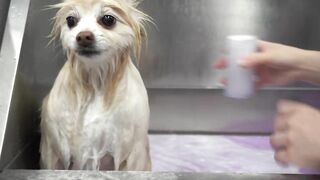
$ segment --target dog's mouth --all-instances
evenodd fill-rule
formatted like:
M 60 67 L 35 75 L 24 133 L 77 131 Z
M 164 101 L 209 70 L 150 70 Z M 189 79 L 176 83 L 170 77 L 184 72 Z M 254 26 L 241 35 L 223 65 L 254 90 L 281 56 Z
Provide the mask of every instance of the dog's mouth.
M 79 47 L 78 49 L 77 47 L 76 53 L 80 55 L 81 56 L 91 57 L 94 56 L 99 55 L 101 52 L 98 50 L 92 47 Z

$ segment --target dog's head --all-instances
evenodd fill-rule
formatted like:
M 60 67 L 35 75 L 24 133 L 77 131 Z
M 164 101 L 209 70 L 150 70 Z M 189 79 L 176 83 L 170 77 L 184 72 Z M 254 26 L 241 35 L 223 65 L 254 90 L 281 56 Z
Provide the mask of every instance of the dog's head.
M 63 48 L 69 53 L 73 53 L 78 59 L 85 61 L 106 61 L 123 53 L 134 49 L 136 56 L 139 56 L 142 36 L 145 32 L 143 25 L 146 20 L 148 20 L 148 16 L 136 9 L 138 3 L 134 0 L 64 0 L 63 2 L 54 6 L 59 9 L 56 15 L 52 35 L 53 39 L 61 39 Z

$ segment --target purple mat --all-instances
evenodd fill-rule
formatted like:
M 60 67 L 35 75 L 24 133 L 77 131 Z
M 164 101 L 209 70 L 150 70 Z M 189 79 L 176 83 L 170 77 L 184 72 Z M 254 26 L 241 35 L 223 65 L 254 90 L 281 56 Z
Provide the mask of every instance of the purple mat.
M 150 135 L 151 149 L 151 154 L 153 162 L 153 171 L 168 171 L 191 172 L 220 172 L 253 173 L 307 173 L 307 171 L 300 172 L 298 168 L 292 167 L 282 167 L 275 162 L 273 158 L 273 151 L 269 143 L 269 136 L 222 136 L 200 135 Z

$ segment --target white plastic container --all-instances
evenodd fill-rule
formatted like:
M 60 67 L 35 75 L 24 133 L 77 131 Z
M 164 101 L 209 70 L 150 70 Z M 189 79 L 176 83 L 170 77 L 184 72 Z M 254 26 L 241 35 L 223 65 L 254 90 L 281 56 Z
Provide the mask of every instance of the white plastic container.
M 243 99 L 248 98 L 255 94 L 255 76 L 253 71 L 242 67 L 239 64 L 240 61 L 249 54 L 257 51 L 257 39 L 255 36 L 247 35 L 231 35 L 226 38 L 227 52 L 228 53 L 227 58 L 228 64 L 227 73 L 227 77 L 228 82 L 225 88 L 225 95 L 232 98 Z

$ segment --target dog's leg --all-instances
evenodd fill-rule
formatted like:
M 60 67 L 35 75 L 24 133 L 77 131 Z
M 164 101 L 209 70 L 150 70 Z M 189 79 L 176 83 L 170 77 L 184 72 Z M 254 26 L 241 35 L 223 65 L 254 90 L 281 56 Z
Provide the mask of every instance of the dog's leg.
M 104 171 L 111 170 L 115 170 L 114 161 L 113 157 L 111 155 L 107 154 L 101 159 L 91 159 L 93 158 L 88 159 L 83 163 L 79 162 L 81 161 L 74 160 L 74 161 L 71 168 L 73 170 L 100 170 Z
M 147 140 L 147 145 L 143 144 L 136 144 L 126 160 L 121 163 L 119 170 L 122 171 L 130 170 L 137 171 L 151 171 L 152 167 L 150 155 L 149 150 L 149 144 Z
M 69 169 L 71 156 L 70 158 L 70 151 L 67 140 L 64 136 L 59 136 L 58 129 L 53 126 L 52 125 L 52 121 L 50 121 L 50 117 L 48 111 L 48 104 L 49 96 L 47 96 L 44 100 L 43 102 L 41 116 L 41 123 L 40 125 L 41 129 L 41 133 L 40 152 L 41 156 L 40 167 L 44 169 L 56 169 L 65 170 Z
M 64 168 L 63 164 L 59 158 L 53 150 L 51 146 L 50 148 L 49 145 L 45 138 L 41 138 L 40 150 L 41 156 L 40 165 L 41 169 L 56 169 L 63 170 Z
M 49 138 L 47 134 L 47 130 L 48 128 L 46 127 L 45 120 L 47 117 L 47 112 L 48 96 L 44 98 L 42 106 L 41 119 L 41 132 L 40 151 L 41 156 L 40 161 L 40 168 L 43 169 L 61 169 L 64 167 L 63 166 L 57 155 L 55 153 L 49 142 Z

